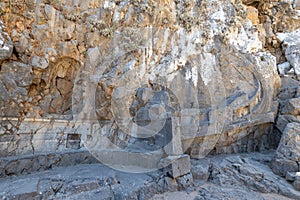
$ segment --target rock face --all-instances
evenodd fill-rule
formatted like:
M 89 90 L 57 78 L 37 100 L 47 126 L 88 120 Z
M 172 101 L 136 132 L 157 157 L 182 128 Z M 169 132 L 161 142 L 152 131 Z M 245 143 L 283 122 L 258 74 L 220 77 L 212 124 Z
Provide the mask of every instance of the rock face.
M 51 1 L 45 0 L 33 1 L 17 0 L 0 3 L 1 9 L 6 11 L 5 15 L 0 15 L 0 57 L 0 157 L 6 158 L 0 163 L 2 176 L 27 173 L 64 165 L 64 159 L 70 158 L 70 164 L 95 162 L 91 154 L 101 162 L 115 169 L 130 172 L 148 172 L 163 168 L 184 187 L 189 176 L 190 158 L 203 158 L 209 154 L 240 153 L 278 149 L 271 165 L 274 172 L 283 176 L 299 171 L 298 143 L 290 138 L 297 137 L 300 117 L 300 89 L 299 36 L 300 18 L 298 1 L 221 0 L 155 1 L 151 0 L 139 1 L 132 0 L 118 1 L 79 1 L 71 0 Z M 20 156 L 19 169 L 8 169 Z M 263 187 L 262 192 L 277 192 L 256 183 L 252 183 L 257 187 Z M 256 178 L 262 178 L 252 170 L 245 169 Z M 293 185 L 298 188 L 298 178 Z M 210 178 L 202 174 L 196 176 Z M 207 170 L 206 164 L 201 170 Z
M 298 93 L 300 83 L 299 82 L 299 60 L 298 56 L 299 46 L 299 29 L 286 33 L 278 33 L 277 36 L 282 43 L 282 49 L 286 59 L 286 62 L 279 64 L 278 69 L 282 77 L 282 85 L 281 90 L 278 96 L 279 98 L 279 114 L 275 126 L 280 136 L 282 133 L 281 139 L 274 158 L 271 165 L 273 172 L 284 177 L 289 181 L 293 182 L 295 189 L 299 190 L 299 181 L 296 175 L 300 171 L 299 166 L 299 160 L 298 156 L 299 152 L 299 143 L 298 139 L 300 131 L 299 110 L 300 101 Z M 298 1 L 294 1 L 294 8 L 299 9 L 298 5 Z
M 216 146 L 215 153 L 241 152 L 268 149 L 267 138 L 275 118 L 274 98 L 280 82 L 276 69 L 276 58 L 263 50 L 263 44 L 255 27 L 259 22 L 259 13 L 255 5 L 246 6 L 240 2 L 227 1 L 223 2 L 224 6 L 218 5 L 210 1 L 201 1 L 175 2 L 167 1 L 136 3 L 128 1 L 94 4 L 89 1 L 85 3 L 68 1 L 56 2 L 41 1 L 40 3 L 24 5 L 25 9 L 21 11 L 15 4 L 17 18 L 12 14 L 7 29 L 11 35 L 16 49 L 15 57 L 32 68 L 31 81 L 26 87 L 27 92 L 22 95 L 26 97 L 26 117 L 31 120 L 47 118 L 88 122 L 95 129 L 73 134 L 81 134 L 88 149 L 96 153 L 98 149 L 109 147 L 96 145 L 95 141 L 107 141 L 115 149 L 119 148 L 150 151 L 159 150 L 162 155 L 169 154 L 179 155 L 185 152 L 194 157 L 204 157 Z M 36 16 L 33 21 L 23 17 L 34 13 Z M 32 127 L 34 134 L 46 134 L 38 130 Z M 43 45 L 35 45 L 39 41 L 43 41 Z M 35 151 L 42 152 L 39 148 L 34 148 Z M 102 134 L 96 131 L 101 127 Z M 16 27 L 9 26 L 15 22 Z M 5 114 L 2 116 L 14 116 Z

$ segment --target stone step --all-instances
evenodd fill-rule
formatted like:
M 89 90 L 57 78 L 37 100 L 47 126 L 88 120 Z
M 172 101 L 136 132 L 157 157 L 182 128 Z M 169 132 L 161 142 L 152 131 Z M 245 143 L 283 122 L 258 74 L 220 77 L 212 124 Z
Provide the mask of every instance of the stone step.
M 16 156 L 6 157 L 0 158 L 0 177 L 12 176 L 19 175 L 29 174 L 35 172 L 42 171 L 58 167 L 70 166 L 79 164 L 83 164 L 98 163 L 98 160 L 93 157 L 89 152 L 85 150 L 79 151 L 71 151 L 73 150 L 65 152 L 57 153 L 37 154 L 33 154 L 20 156 Z
M 160 163 L 161 159 L 165 157 L 164 153 L 162 150 L 150 151 L 149 152 L 138 150 L 137 151 L 131 150 L 129 151 L 121 149 L 116 149 L 112 150 L 106 149 L 100 149 L 94 150 L 96 149 L 92 150 L 91 151 L 91 152 L 95 158 L 96 158 L 102 163 L 114 169 L 121 170 L 121 171 L 137 173 L 140 172 L 147 172 L 154 171 L 160 168 Z

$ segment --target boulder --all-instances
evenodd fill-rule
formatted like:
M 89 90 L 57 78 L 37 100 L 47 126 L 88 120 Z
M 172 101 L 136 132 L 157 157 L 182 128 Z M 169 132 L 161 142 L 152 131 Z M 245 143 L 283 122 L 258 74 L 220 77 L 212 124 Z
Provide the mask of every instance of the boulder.
M 289 99 L 281 108 L 281 112 L 282 114 L 293 115 L 295 116 L 300 115 L 300 98 L 291 98 L 293 99 Z
M 280 143 L 276 151 L 276 155 L 271 164 L 271 167 L 274 173 L 275 173 L 282 176 L 286 176 L 287 172 L 294 172 L 299 170 L 298 162 L 300 161 L 300 123 L 294 122 L 293 123 L 289 123 L 284 130 Z
M 184 154 L 185 155 L 175 156 L 169 156 L 161 161 L 165 167 L 167 165 L 164 163 L 169 163 L 168 167 L 164 169 L 167 171 L 168 171 L 173 178 L 177 178 L 185 175 L 189 173 L 191 169 L 190 158 L 189 156 Z
M 294 171 L 298 171 L 299 168 L 296 162 L 287 159 L 281 158 L 275 158 L 277 159 L 273 159 L 270 166 L 272 170 L 274 173 L 283 177 L 285 177 L 287 176 L 287 172 Z
M 284 129 L 285 129 L 287 124 L 294 122 L 300 122 L 295 116 L 291 115 L 279 115 L 278 117 L 275 125 L 278 130 L 282 133 L 283 133 Z
M 283 157 L 296 162 L 300 161 L 300 123 L 289 123 L 285 129 L 282 136 L 280 143 L 277 149 L 277 153 L 281 154 Z
M 289 62 L 283 62 L 285 63 L 278 64 L 277 67 L 280 75 L 286 75 L 286 73 L 290 70 L 291 66 Z
M 279 92 L 278 96 L 280 100 L 284 100 L 296 97 L 295 94 L 296 93 L 299 86 L 299 82 L 296 80 L 290 77 L 282 77 L 281 80 L 282 80 L 281 83 L 280 94 Z

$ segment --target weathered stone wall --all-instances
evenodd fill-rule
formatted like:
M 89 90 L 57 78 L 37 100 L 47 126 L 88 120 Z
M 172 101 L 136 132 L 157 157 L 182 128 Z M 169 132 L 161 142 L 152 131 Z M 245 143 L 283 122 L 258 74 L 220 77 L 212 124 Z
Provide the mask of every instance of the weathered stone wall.
M 206 156 L 215 146 L 213 153 L 236 153 L 269 149 L 277 145 L 281 134 L 273 130 L 273 124 L 277 118 L 278 105 L 276 96 L 281 84 L 277 71 L 277 65 L 288 61 L 293 68 L 293 81 L 297 81 L 298 71 L 298 63 L 290 58 L 295 50 L 285 44 L 278 33 L 294 31 L 299 27 L 298 1 L 240 1 L 236 0 L 210 1 L 98 1 L 94 0 L 84 1 L 69 0 L 47 1 L 16 0 L 0 2 L 3 16 L 2 37 L 0 79 L 0 109 L 1 123 L 0 132 L 1 156 L 68 152 L 72 149 L 86 151 L 82 141 L 86 142 L 88 149 L 94 152 L 100 148 L 112 148 L 107 143 L 129 151 L 133 150 L 150 151 L 162 149 L 162 154 L 169 154 L 167 148 L 163 149 L 175 137 L 174 133 L 180 135 L 172 150 L 181 153 L 186 152 L 195 157 Z M 281 114 L 282 100 L 293 96 L 282 91 L 279 96 Z M 154 136 L 147 139 L 139 139 L 144 134 Z M 291 69 L 286 66 L 282 75 Z M 299 87 L 299 83 L 288 80 L 293 84 Z

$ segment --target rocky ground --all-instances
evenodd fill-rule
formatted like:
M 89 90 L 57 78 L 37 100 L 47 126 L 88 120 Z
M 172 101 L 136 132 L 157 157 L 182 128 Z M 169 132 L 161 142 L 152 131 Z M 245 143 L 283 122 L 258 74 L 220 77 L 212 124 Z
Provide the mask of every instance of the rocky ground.
M 160 171 L 144 174 L 130 174 L 114 170 L 98 163 L 86 165 L 80 165 L 54 169 L 21 176 L 1 178 L 0 183 L 0 194 L 3 199 L 93 199 L 200 199 L 287 199 L 300 199 L 300 193 L 293 188 L 292 184 L 283 178 L 273 173 L 269 166 L 271 161 L 274 156 L 274 152 L 229 155 L 211 156 L 204 159 L 192 160 L 192 167 L 191 174 L 173 180 L 166 172 Z

